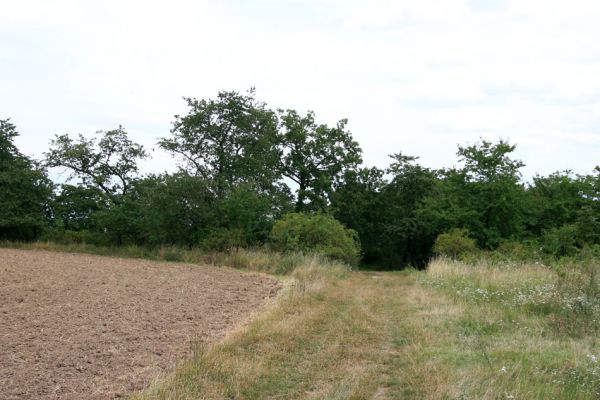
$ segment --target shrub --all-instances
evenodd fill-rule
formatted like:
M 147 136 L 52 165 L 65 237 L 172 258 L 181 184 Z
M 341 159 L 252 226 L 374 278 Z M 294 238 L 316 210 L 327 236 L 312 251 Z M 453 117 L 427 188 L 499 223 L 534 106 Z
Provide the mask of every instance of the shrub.
M 577 251 L 577 227 L 573 225 L 564 225 L 558 228 L 553 228 L 545 231 L 542 239 L 544 252 L 552 255 L 556 258 L 575 255 Z
M 311 214 L 289 213 L 274 224 L 270 237 L 270 244 L 275 250 L 285 252 L 294 252 L 315 253 L 353 265 L 357 263 L 360 257 L 360 245 L 356 231 L 344 227 L 341 223 L 331 216 L 326 214 Z
M 433 249 L 434 253 L 438 255 L 444 255 L 453 259 L 457 259 L 469 254 L 474 253 L 477 249 L 474 239 L 468 237 L 468 231 L 465 229 L 454 229 L 450 231 L 439 235 L 438 236 L 435 241 Z
M 246 246 L 246 242 L 244 232 L 239 229 L 215 229 L 209 233 L 209 234 L 203 241 L 202 239 L 201 247 L 206 250 L 222 251 L 228 251 L 237 248 Z

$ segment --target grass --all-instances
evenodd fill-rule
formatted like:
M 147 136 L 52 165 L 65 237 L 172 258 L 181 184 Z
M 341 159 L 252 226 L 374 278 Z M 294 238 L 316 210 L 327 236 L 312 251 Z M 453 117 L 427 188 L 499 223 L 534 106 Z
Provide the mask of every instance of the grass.
M 449 398 L 594 399 L 600 397 L 600 348 L 597 341 L 600 299 L 596 288 L 595 271 L 598 265 L 580 265 L 563 274 L 542 265 L 477 263 L 469 264 L 440 259 L 431 263 L 427 272 L 418 279 L 422 285 L 434 291 L 435 296 L 427 300 L 422 312 L 439 307 L 446 310 L 437 318 L 428 318 L 414 322 L 425 331 L 441 332 L 427 341 L 421 341 L 422 349 L 414 365 L 418 366 L 426 362 L 424 358 L 435 358 L 437 367 L 450 377 L 442 393 Z
M 540 265 L 472 265 L 437 259 L 426 272 L 409 271 L 393 273 L 353 272 L 337 275 L 315 263 L 311 268 L 299 267 L 296 277 L 299 286 L 289 288 L 276 305 L 253 323 L 229 336 L 222 342 L 207 348 L 199 348 L 194 357 L 167 379 L 139 396 L 135 400 L 172 399 L 372 399 L 596 399 L 600 392 L 600 351 L 596 339 L 597 329 L 586 321 L 593 315 L 583 314 L 571 318 L 568 330 L 560 322 L 568 309 L 568 298 L 589 289 L 575 283 L 583 280 L 572 278 L 566 280 L 555 271 Z M 582 272 L 580 279 L 590 276 Z
M 326 265 L 332 264 L 328 260 L 317 255 L 297 253 L 285 254 L 259 249 L 234 249 L 229 252 L 213 252 L 194 248 L 190 249 L 177 246 L 144 247 L 140 246 L 100 246 L 82 243 L 63 244 L 54 242 L 12 242 L 4 241 L 0 243 L 0 247 L 16 248 L 21 249 L 96 254 L 96 255 L 146 259 L 160 261 L 178 262 L 229 267 L 277 275 L 284 275 L 289 274 L 299 266 L 309 263 L 316 258 L 319 263 Z
M 396 378 L 388 373 L 395 356 L 395 347 L 404 346 L 404 341 L 393 334 L 390 318 L 395 308 L 382 300 L 404 285 L 405 277 L 391 276 L 389 281 L 381 274 L 350 273 L 346 270 L 326 268 L 315 263 L 298 267 L 293 275 L 298 285 L 289 287 L 274 306 L 251 324 L 238 330 L 216 345 L 197 348 L 194 356 L 168 379 L 134 398 L 138 400 L 161 399 L 286 399 L 304 398 L 325 399 L 364 399 L 387 395 L 388 382 Z
M 541 399 L 596 399 L 600 397 L 600 349 L 598 338 L 600 315 L 599 265 L 592 262 L 554 269 L 540 264 L 480 261 L 465 263 L 442 259 L 434 260 L 426 271 L 381 272 L 352 271 L 342 265 L 311 256 L 297 255 L 287 256 L 242 251 L 226 255 L 211 255 L 211 263 L 268 272 L 285 271 L 290 282 L 271 305 L 253 321 L 239 328 L 217 343 L 205 346 L 195 345 L 193 355 L 168 376 L 163 378 L 146 391 L 133 396 L 134 400 L 183 399 Z M 201 259 L 207 255 L 177 251 L 177 261 Z M 157 258 L 171 257 L 164 248 L 151 255 Z

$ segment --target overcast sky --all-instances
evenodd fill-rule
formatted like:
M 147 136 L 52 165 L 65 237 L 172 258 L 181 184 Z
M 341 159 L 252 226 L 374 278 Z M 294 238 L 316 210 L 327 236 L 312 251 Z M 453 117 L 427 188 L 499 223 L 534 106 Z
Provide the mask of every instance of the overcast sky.
M 349 118 L 348 127 L 363 148 L 366 165 L 387 166 L 389 154 L 397 152 L 420 156 L 423 165 L 437 168 L 456 164 L 456 145 L 476 142 L 480 137 L 493 140 L 502 138 L 518 145 L 516 156 L 525 161 L 524 177 L 566 169 L 588 174 L 600 161 L 600 1 L 571 0 L 355 1 L 350 0 L 246 1 L 0 1 L 0 118 L 10 117 L 22 134 L 16 143 L 25 154 L 40 157 L 55 133 L 89 134 L 123 125 L 135 140 L 153 148 L 157 137 L 168 136 L 174 115 L 187 111 L 182 97 L 213 98 L 219 90 L 245 90 L 255 85 L 258 98 L 272 107 L 316 111 L 317 121 L 332 124 L 342 118 Z M 143 166 L 144 173 L 175 169 L 170 157 L 157 150 L 152 161 Z

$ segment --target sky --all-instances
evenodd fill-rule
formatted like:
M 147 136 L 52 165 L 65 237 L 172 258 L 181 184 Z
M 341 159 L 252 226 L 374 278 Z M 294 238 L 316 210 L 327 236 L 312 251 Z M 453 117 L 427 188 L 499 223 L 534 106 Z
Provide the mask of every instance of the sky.
M 10 118 L 22 135 L 15 142 L 23 153 L 40 159 L 54 134 L 92 134 L 122 125 L 134 140 L 156 150 L 141 167 L 144 173 L 175 170 L 175 161 L 155 146 L 157 138 L 168 136 L 176 114 L 186 114 L 187 107 L 183 97 L 214 98 L 220 90 L 244 91 L 255 86 L 258 99 L 275 109 L 315 110 L 317 121 L 333 125 L 341 118 L 349 118 L 348 128 L 362 147 L 365 165 L 386 167 L 391 153 L 419 156 L 421 165 L 434 168 L 457 166 L 457 144 L 466 145 L 479 141 L 505 139 L 518 146 L 514 156 L 527 164 L 522 171 L 525 179 L 567 169 L 586 175 L 600 162 L 600 3 L 596 0 L 473 0 L 365 1 L 345 0 L 101 1 L 0 1 L 0 119 Z

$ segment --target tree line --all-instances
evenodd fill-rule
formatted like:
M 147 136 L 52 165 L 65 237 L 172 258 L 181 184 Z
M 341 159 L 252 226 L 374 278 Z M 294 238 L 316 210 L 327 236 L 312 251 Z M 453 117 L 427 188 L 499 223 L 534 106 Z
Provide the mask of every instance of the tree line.
M 362 165 L 361 148 L 346 128 L 347 120 L 341 119 L 334 127 L 318 123 L 313 111 L 303 115 L 294 110 L 272 109 L 256 99 L 254 89 L 246 93 L 225 90 L 212 99 L 187 98 L 187 115 L 176 115 L 169 135 L 158 139 L 157 146 L 171 154 L 179 166 L 175 173 L 141 175 L 137 164 L 150 156 L 147 149 L 131 140 L 123 127 L 89 136 L 64 134 L 53 137 L 43 160 L 34 160 L 22 154 L 13 143 L 18 129 L 8 120 L 0 120 L 0 240 L 47 240 L 108 245 L 176 245 L 222 251 L 240 247 L 271 246 L 277 250 L 326 248 L 331 256 L 373 264 L 383 268 L 423 267 L 431 256 L 439 234 L 457 233 L 474 241 L 479 248 L 491 250 L 517 242 L 530 244 L 558 257 L 600 245 L 600 167 L 583 176 L 565 170 L 524 182 L 519 171 L 525 165 L 511 156 L 516 146 L 502 140 L 457 147 L 458 168 L 429 169 L 418 164 L 418 158 L 400 153 L 391 155 L 389 166 L 383 169 Z M 67 183 L 53 183 L 48 177 L 47 168 L 60 168 L 69 172 Z M 360 243 L 360 251 L 348 243 Z

